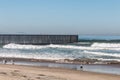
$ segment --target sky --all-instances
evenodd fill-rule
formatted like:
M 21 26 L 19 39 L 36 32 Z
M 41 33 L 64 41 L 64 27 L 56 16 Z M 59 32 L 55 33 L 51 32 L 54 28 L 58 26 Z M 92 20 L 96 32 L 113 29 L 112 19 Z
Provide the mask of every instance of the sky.
M 79 34 L 83 35 L 87 34 L 92 35 L 120 35 L 120 0 L 0 0 L 0 34 Z

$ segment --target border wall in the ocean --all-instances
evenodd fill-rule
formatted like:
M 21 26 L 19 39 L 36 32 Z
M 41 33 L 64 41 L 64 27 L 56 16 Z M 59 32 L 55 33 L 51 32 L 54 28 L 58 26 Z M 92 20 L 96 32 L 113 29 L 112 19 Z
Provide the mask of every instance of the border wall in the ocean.
M 78 42 L 78 35 L 25 35 L 21 34 L 23 35 L 19 34 L 9 34 L 11 35 L 5 34 L 0 34 L 0 44 L 7 44 L 11 43 L 22 44 L 33 44 L 37 45 L 44 44 L 64 44 Z

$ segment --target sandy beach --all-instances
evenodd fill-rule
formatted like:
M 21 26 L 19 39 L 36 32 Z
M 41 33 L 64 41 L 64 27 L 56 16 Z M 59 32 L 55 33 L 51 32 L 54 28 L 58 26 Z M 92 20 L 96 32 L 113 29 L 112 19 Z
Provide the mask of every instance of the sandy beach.
M 119 80 L 120 78 L 120 76 L 119 75 L 107 74 L 96 73 L 90 72 L 80 71 L 68 69 L 60 68 L 56 68 L 40 67 L 27 66 L 15 65 L 2 65 L 1 63 L 0 68 L 0 80 Z

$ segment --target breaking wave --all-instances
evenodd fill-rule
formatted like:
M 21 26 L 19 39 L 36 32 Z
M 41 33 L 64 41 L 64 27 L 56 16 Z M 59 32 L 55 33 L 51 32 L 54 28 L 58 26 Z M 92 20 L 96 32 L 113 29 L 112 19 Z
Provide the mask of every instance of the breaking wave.
M 90 46 L 93 47 L 106 48 L 120 48 L 120 43 L 94 43 Z
M 106 60 L 115 60 L 120 61 L 120 43 L 94 43 L 90 46 L 85 46 L 69 45 L 57 45 L 53 44 L 47 45 L 24 45 L 11 43 L 3 46 L 3 50 L 5 49 L 6 51 L 1 51 L 0 49 L 0 57 L 15 57 L 28 58 L 43 59 L 43 58 L 46 59 L 73 59 L 85 57 L 86 58 Z M 10 52 L 11 51 L 13 52 Z
M 110 43 L 94 43 L 90 46 L 82 46 L 68 45 L 57 45 L 53 44 L 47 45 L 24 45 L 11 43 L 10 44 L 4 45 L 3 48 L 12 49 L 37 49 L 50 48 L 59 48 L 72 49 L 76 49 L 80 50 L 78 49 L 83 50 L 115 50 L 119 51 L 120 49 L 120 42 L 119 44 L 115 43 L 117 44 L 113 43 L 112 44 Z
M 112 54 L 103 52 L 97 52 L 87 51 L 83 51 L 86 53 L 97 55 L 103 56 L 107 56 L 116 57 L 120 57 L 120 54 L 116 53 Z
M 4 45 L 3 48 L 12 49 L 41 49 L 46 47 L 47 46 L 43 46 L 31 45 L 24 45 L 11 43 L 10 44 Z

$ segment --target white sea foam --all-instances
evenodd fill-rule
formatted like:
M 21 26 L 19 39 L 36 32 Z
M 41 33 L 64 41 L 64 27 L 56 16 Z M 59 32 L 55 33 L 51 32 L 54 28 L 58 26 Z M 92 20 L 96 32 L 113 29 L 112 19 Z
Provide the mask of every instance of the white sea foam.
M 120 54 L 115 53 L 113 54 L 103 52 L 99 52 L 87 51 L 85 49 L 84 53 L 94 54 L 94 55 L 107 56 L 116 57 L 120 57 Z
M 24 45 L 11 43 L 10 44 L 4 45 L 3 48 L 12 49 L 37 49 L 50 48 L 59 48 L 72 49 L 85 50 L 115 50 L 119 51 L 120 49 L 120 45 L 119 47 L 120 44 L 116 45 L 118 44 L 114 44 L 100 43 L 95 43 L 92 45 L 87 47 L 83 46 L 67 45 L 57 45 L 53 44 L 47 45 Z
M 120 62 L 120 59 L 108 59 L 98 58 L 98 60 L 107 61 L 116 61 Z
M 64 59 L 68 58 L 69 59 L 74 59 L 70 57 L 71 58 L 69 58 L 66 56 L 60 54 L 52 53 L 53 54 L 49 53 L 40 54 L 42 53 L 38 54 L 34 53 L 25 54 L 27 53 L 22 53 L 18 51 L 14 51 L 10 52 L 6 52 L 0 53 L 0 57 L 4 57 L 15 58 L 21 58 L 34 59 L 46 59 L 55 60 Z
M 39 49 L 46 48 L 46 46 L 42 46 L 32 45 L 24 45 L 11 43 L 10 44 L 4 45 L 3 48 L 14 49 Z
M 10 44 L 4 45 L 3 48 L 14 49 L 36 49 L 49 48 L 62 48 L 75 49 L 91 49 L 88 47 L 83 47 L 79 46 L 65 45 L 56 45 L 52 44 L 48 45 L 38 45 L 40 46 L 36 45 L 24 45 L 11 43 Z
M 94 43 L 94 45 L 93 43 L 91 47 L 95 47 L 104 48 L 120 48 L 120 43 Z
M 38 54 L 34 53 L 25 54 L 27 53 L 22 53 L 18 51 L 12 51 L 10 52 L 6 52 L 0 53 L 0 57 L 7 57 L 11 58 L 9 57 L 14 58 L 12 57 L 17 58 L 24 58 L 28 59 L 26 58 L 30 59 L 28 58 L 35 59 L 45 59 L 54 60 L 67 59 L 72 59 L 72 60 L 77 58 L 74 58 L 68 54 L 64 55 L 66 54 L 52 53 L 48 53 L 40 54 L 42 53 Z M 119 58 L 117 59 L 113 59 L 115 58 L 109 59 L 105 58 L 107 59 L 100 57 L 102 58 L 94 58 L 100 60 L 106 60 L 104 61 L 108 60 L 106 61 L 112 61 L 112 60 L 116 61 L 120 61 L 119 57 L 120 59 L 120 55 L 116 54 L 111 54 L 99 52 L 96 52 L 84 51 L 84 53 L 88 53 L 88 55 L 85 56 L 89 56 L 89 53 L 91 56 L 91 54 L 101 56 L 110 56 Z M 92 58 L 90 59 L 95 59 L 93 58 Z M 75 53 L 74 55 L 76 55 Z M 79 56 L 78 54 L 77 56 Z
M 111 57 L 120 58 L 120 54 L 119 53 L 115 53 L 115 51 L 119 51 L 118 52 L 120 51 L 120 46 L 119 46 L 120 44 L 116 44 L 104 43 L 93 43 L 93 45 L 89 46 L 83 46 L 67 45 L 53 45 L 55 44 L 47 45 L 25 45 L 10 43 L 11 44 L 4 45 L 3 48 L 6 49 L 6 48 L 10 50 L 11 50 L 12 48 L 13 52 L 5 52 L 4 54 L 4 50 L 2 54 L 0 50 L 0 56 L 3 57 L 12 57 L 27 58 L 43 59 L 66 59 L 70 58 L 68 59 L 76 58 L 81 56 L 81 54 L 85 56 L 90 56 L 90 55 L 97 56 L 106 56 Z M 76 51 L 77 48 L 77 52 L 75 52 L 69 54 L 69 52 L 67 53 L 62 52 L 64 53 L 57 51 L 59 52 L 50 52 L 44 51 L 41 55 L 41 52 L 36 52 L 30 53 L 29 51 L 28 55 L 25 51 L 24 54 L 20 52 L 19 53 L 19 49 L 35 50 L 36 49 L 42 49 L 44 48 L 50 48 L 50 49 L 54 48 L 67 49 L 66 52 L 68 49 L 68 52 L 71 48 L 71 50 L 74 49 L 72 50 Z M 112 53 L 109 53 L 105 52 L 109 50 L 114 50 L 114 51 L 113 55 Z M 88 55 L 84 54 L 81 53 L 87 53 Z M 100 52 L 101 49 L 104 52 Z M 78 53 L 80 54 L 77 54 Z

